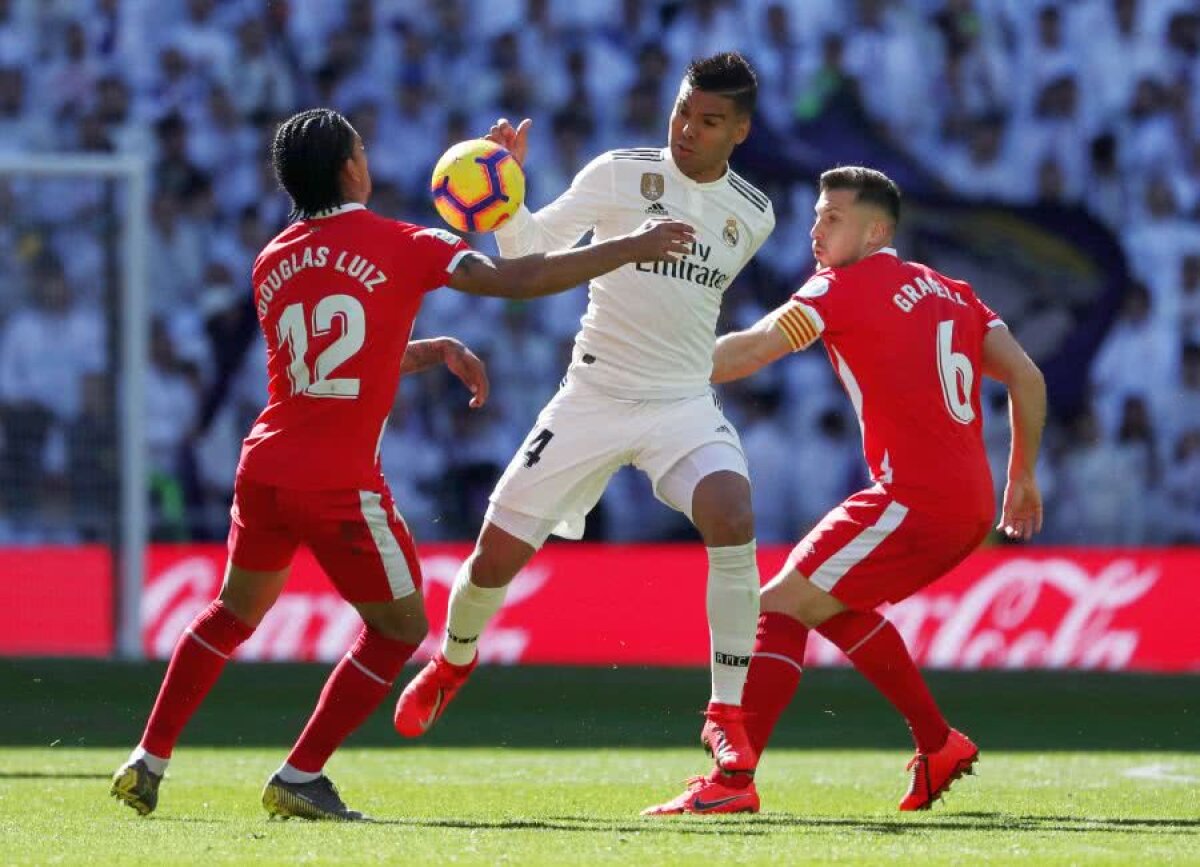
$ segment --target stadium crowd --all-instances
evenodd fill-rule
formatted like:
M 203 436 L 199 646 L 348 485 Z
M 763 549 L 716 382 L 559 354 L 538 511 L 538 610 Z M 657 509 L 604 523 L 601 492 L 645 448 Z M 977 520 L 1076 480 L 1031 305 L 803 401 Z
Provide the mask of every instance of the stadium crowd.
M 268 144 L 279 120 L 300 107 L 325 104 L 346 112 L 367 144 L 379 213 L 433 225 L 427 189 L 430 168 L 448 143 L 482 134 L 497 117 L 534 118 L 528 167 L 530 207 L 550 202 L 588 159 L 607 148 L 662 145 L 679 72 L 693 56 L 738 48 L 760 73 L 759 140 L 781 145 L 734 154 L 739 170 L 772 193 L 777 231 L 734 287 L 724 314 L 728 327 L 747 325 L 783 299 L 813 268 L 808 242 L 816 177 L 773 176 L 786 154 L 806 147 L 821 168 L 846 158 L 801 134 L 833 109 L 850 107 L 864 131 L 931 179 L 937 192 L 973 202 L 1081 207 L 1113 232 L 1128 264 L 1120 308 L 1087 369 L 1088 398 L 1079 412 L 1052 412 L 1042 475 L 1049 543 L 1158 544 L 1200 541 L 1200 13 L 1192 0 L 438 0 L 0 0 L 0 153 L 108 152 L 141 155 L 152 167 L 148 280 L 152 321 L 146 409 L 156 539 L 209 539 L 223 534 L 239 445 L 265 394 L 265 372 L 247 282 L 255 252 L 287 222 L 287 203 L 270 173 Z M 99 179 L 0 174 L 0 257 L 0 544 L 102 538 L 115 475 L 114 410 L 117 196 Z M 494 396 L 483 411 L 467 411 L 467 396 L 439 372 L 405 380 L 381 448 L 385 473 L 418 541 L 473 537 L 492 485 L 562 375 L 587 294 L 581 289 L 527 305 L 434 292 L 417 324 L 418 336 L 453 334 L 487 358 Z M 809 352 L 721 394 L 750 457 L 760 541 L 791 541 L 864 479 L 854 414 L 823 359 Z M 654 500 L 645 482 L 626 470 L 616 477 L 591 525 L 594 537 L 623 541 L 683 538 L 692 532 L 683 519 Z M 985 425 L 999 492 L 1008 439 L 1002 390 L 988 389 Z

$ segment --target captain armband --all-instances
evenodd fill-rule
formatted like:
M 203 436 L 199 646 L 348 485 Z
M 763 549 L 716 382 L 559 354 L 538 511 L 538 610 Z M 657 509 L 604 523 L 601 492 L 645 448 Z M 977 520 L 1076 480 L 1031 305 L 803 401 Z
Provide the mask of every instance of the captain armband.
M 805 350 L 820 338 L 820 330 L 810 309 L 794 300 L 776 309 L 772 315 L 774 327 L 778 328 L 785 336 L 794 352 Z

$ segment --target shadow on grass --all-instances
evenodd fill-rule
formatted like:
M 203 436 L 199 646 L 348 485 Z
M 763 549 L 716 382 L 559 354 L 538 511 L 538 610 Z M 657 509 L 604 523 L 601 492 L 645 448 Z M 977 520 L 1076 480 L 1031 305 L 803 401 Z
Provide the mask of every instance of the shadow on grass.
M 1200 835 L 1200 819 L 1179 817 L 1146 819 L 1020 815 L 972 812 L 954 814 L 932 820 L 898 817 L 894 819 L 861 819 L 850 817 L 818 817 L 769 813 L 750 816 L 688 816 L 634 820 L 617 820 L 572 816 L 494 819 L 441 817 L 431 818 L 372 818 L 368 823 L 378 825 L 473 830 L 512 831 L 545 830 L 582 833 L 721 835 L 732 833 L 745 836 L 765 836 L 782 829 L 836 832 L 854 831 L 880 835 L 900 835 L 933 831 L 975 833 L 995 831 L 1041 833 L 1086 833 Z
M 109 780 L 113 777 L 111 773 L 98 773 L 63 771 L 0 771 L 0 780 L 50 780 L 54 779 L 69 780 Z

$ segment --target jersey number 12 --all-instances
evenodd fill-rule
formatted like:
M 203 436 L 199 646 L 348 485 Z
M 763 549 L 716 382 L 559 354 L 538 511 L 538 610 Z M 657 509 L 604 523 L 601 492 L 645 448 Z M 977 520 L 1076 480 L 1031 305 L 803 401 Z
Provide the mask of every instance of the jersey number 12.
M 286 344 L 290 353 L 288 371 L 294 395 L 305 394 L 315 397 L 355 398 L 359 396 L 360 378 L 333 378 L 329 375 L 340 365 L 351 358 L 363 346 L 365 339 L 365 313 L 362 305 L 353 295 L 335 294 L 322 298 L 313 309 L 310 331 L 302 303 L 294 303 L 284 309 L 278 321 L 278 336 L 280 349 Z M 340 335 L 317 356 L 310 371 L 306 359 L 310 333 L 315 336 L 327 335 L 334 326 L 335 321 L 340 322 Z

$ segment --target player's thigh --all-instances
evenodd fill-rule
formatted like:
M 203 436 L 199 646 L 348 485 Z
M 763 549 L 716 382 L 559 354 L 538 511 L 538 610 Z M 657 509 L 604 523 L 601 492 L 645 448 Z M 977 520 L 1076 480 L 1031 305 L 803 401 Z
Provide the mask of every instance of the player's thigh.
M 321 492 L 311 495 L 303 539 L 341 596 L 351 603 L 389 603 L 418 593 L 422 582 L 420 565 L 413 539 L 387 488 L 376 490 L 345 490 Z
M 878 487 L 856 493 L 830 512 L 790 553 L 787 567 L 806 577 L 816 587 L 834 597 L 851 609 L 870 610 L 885 602 L 898 602 L 937 579 L 960 561 L 981 542 L 988 528 L 978 521 L 958 519 L 952 515 L 911 509 Z
M 748 465 L 736 430 L 723 413 L 714 395 L 709 394 L 685 400 L 664 403 L 653 410 L 653 415 L 639 437 L 634 464 L 650 477 L 656 497 L 694 521 L 695 491 L 702 480 L 717 473 L 730 472 L 749 479 Z M 735 483 L 721 487 L 725 494 L 735 501 L 744 493 L 749 507 L 749 487 Z
M 227 543 L 228 561 L 220 597 L 225 605 L 244 622 L 256 626 L 278 597 L 286 580 L 299 540 L 289 512 L 287 494 L 277 488 L 240 479 L 236 483 L 230 512 L 231 520 Z
M 847 606 L 831 594 L 817 587 L 805 576 L 789 565 L 785 565 L 782 570 L 763 587 L 760 602 L 762 613 L 779 612 L 794 617 L 809 628 L 815 628 L 845 610 Z
M 754 538 L 753 512 L 746 460 L 742 452 L 724 441 L 703 445 L 681 458 L 654 485 L 655 494 L 660 500 L 688 517 L 700 533 L 706 545 L 713 547 L 746 544 Z
M 278 598 L 286 584 L 290 571 L 290 566 L 279 570 L 258 571 L 241 568 L 230 559 L 227 563 L 219 598 L 228 611 L 244 623 L 252 627 L 257 627 Z
M 369 627 L 391 639 L 413 645 L 421 644 L 428 632 L 423 594 L 418 590 L 400 598 L 387 601 L 353 603 L 360 616 Z
M 599 500 L 614 472 L 630 460 L 637 420 L 631 417 L 630 404 L 566 385 L 545 408 L 503 474 L 490 498 L 493 505 L 508 514 L 528 518 L 520 528 L 489 510 L 489 520 L 536 549 L 549 533 L 546 528 L 568 538 L 581 538 L 585 517 Z

